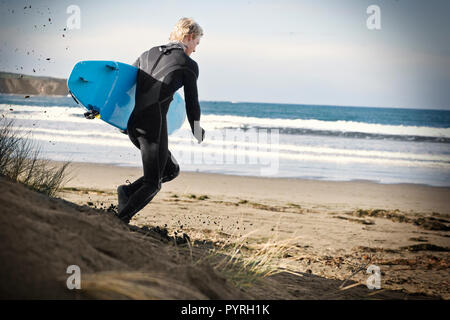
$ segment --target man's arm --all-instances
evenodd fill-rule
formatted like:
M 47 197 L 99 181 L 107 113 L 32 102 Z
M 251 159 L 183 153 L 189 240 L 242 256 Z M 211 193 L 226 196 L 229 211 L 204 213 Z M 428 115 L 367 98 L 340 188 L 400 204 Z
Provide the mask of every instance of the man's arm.
M 184 75 L 183 83 L 184 87 L 184 92 L 186 107 L 186 112 L 187 116 L 192 132 L 199 142 L 199 143 L 203 141 L 205 131 L 200 126 L 200 118 L 201 112 L 200 105 L 198 99 L 197 81 L 198 73 L 198 67 L 195 73 L 189 70 L 185 70 Z

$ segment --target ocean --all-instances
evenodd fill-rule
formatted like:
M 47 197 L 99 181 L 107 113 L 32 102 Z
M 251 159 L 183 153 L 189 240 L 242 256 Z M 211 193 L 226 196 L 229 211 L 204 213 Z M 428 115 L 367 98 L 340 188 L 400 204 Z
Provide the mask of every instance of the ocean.
M 388 108 L 357 107 L 212 101 L 201 101 L 201 125 L 206 131 L 205 141 L 199 145 L 191 134 L 187 119 L 180 130 L 169 136 L 169 149 L 180 164 L 182 171 L 192 171 L 250 176 L 276 177 L 339 181 L 368 180 L 380 183 L 411 183 L 438 186 L 450 186 L 450 111 Z M 44 158 L 60 161 L 88 162 L 141 167 L 140 151 L 117 129 L 98 119 L 88 120 L 83 117 L 84 110 L 75 103 L 71 97 L 33 96 L 26 98 L 22 95 L 0 94 L 0 112 L 3 119 L 14 119 L 14 127 L 36 143 Z

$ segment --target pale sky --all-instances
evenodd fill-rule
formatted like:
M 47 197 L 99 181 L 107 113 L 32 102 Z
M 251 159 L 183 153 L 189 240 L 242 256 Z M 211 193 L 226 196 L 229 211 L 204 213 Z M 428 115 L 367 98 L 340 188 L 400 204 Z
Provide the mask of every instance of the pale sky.
M 104 1 L 59 0 L 55 1 L 4 1 L 0 2 L 0 70 L 66 78 L 77 60 L 114 60 L 132 64 L 140 53 L 154 46 L 166 43 L 173 27 L 180 17 L 192 17 L 203 27 L 204 33 L 196 52 L 190 56 L 199 63 L 200 75 L 198 82 L 200 100 L 260 102 L 439 109 L 450 109 L 450 0 L 360 0 L 256 1 L 152 1 L 148 0 Z M 379 6 L 381 14 L 381 30 L 368 30 L 366 22 L 369 16 L 366 10 L 371 4 Z M 71 4 L 80 7 L 80 29 L 64 30 L 70 15 L 66 11 Z

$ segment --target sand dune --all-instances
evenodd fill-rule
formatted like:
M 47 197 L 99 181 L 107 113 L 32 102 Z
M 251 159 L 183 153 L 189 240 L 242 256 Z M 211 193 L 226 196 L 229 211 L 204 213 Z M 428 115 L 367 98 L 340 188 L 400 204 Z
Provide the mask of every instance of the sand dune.
M 96 211 L 87 207 L 76 206 L 61 200 L 48 198 L 2 178 L 0 182 L 2 193 L 1 198 L 1 225 L 0 258 L 1 294 L 2 298 L 65 298 L 107 297 L 111 298 L 126 297 L 156 299 L 220 299 L 241 298 L 245 295 L 229 285 L 207 265 L 192 266 L 183 262 L 183 257 L 176 258 L 172 247 L 159 239 L 157 233 L 153 236 L 145 236 L 141 233 L 132 232 L 127 226 L 109 214 Z M 79 265 L 82 275 L 82 292 L 68 290 L 66 286 L 67 270 L 68 265 Z M 130 287 L 135 287 L 127 294 L 120 291 Z M 138 291 L 139 282 L 146 289 Z

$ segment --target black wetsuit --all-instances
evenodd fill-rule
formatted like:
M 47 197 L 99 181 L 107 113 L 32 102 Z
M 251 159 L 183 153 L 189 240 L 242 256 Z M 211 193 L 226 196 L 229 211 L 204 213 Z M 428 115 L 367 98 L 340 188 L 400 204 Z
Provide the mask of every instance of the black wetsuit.
M 161 188 L 161 183 L 174 179 L 179 174 L 179 166 L 175 159 L 168 149 L 168 139 L 166 115 L 174 94 L 178 89 L 184 86 L 184 92 L 187 117 L 193 133 L 194 133 L 194 121 L 200 121 L 201 112 L 198 97 L 196 81 L 199 73 L 197 63 L 186 54 L 182 45 L 175 43 L 151 48 L 140 56 L 133 65 L 139 67 L 136 92 L 136 103 L 128 123 L 127 132 L 130 139 L 136 147 L 140 149 L 143 163 L 143 176 L 131 184 L 124 187 L 128 201 L 118 215 L 122 220 L 127 221 L 140 210 L 147 205 Z M 204 130 L 201 128 L 201 141 L 204 136 Z

